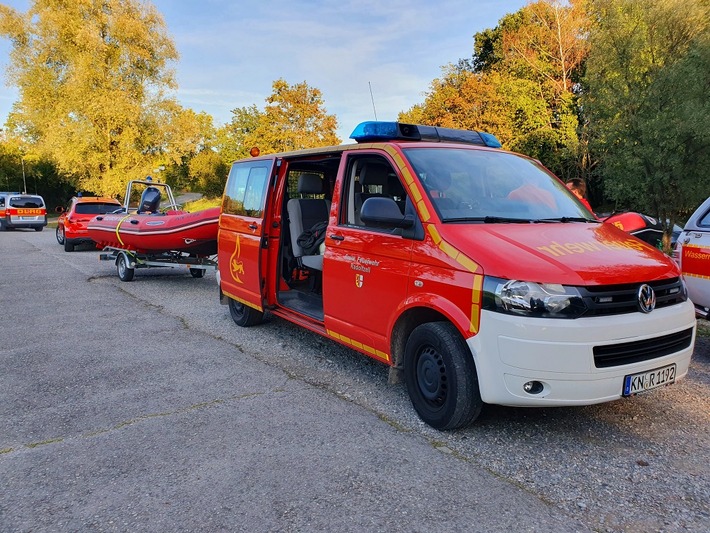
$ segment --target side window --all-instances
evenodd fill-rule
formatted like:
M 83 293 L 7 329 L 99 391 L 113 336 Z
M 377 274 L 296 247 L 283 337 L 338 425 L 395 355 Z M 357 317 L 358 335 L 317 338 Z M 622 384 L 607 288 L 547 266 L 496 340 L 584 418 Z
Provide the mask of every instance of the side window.
M 709 227 L 710 225 L 710 211 L 708 211 L 703 217 L 699 219 L 697 225 L 701 227 Z
M 368 226 L 360 218 L 360 213 L 364 202 L 370 198 L 388 198 L 392 200 L 401 214 L 405 213 L 406 197 L 405 189 L 391 164 L 385 158 L 374 156 L 352 158 L 349 162 L 347 176 L 346 193 L 342 210 L 344 214 L 341 219 L 345 224 L 366 227 Z M 395 228 L 380 227 L 374 229 L 390 231 Z
M 258 218 L 263 216 L 266 187 L 272 162 L 269 160 L 246 163 L 234 163 L 228 178 L 223 201 L 223 212 L 229 214 L 254 217 Z

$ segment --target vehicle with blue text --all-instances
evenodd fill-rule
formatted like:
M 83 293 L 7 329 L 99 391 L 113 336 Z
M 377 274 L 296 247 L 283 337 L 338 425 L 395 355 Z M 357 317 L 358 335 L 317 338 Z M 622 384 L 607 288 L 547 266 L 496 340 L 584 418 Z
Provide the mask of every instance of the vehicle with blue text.
M 233 163 L 225 188 L 218 237 L 218 278 L 221 302 L 228 305 L 233 320 L 240 326 L 258 325 L 269 312 L 349 347 L 390 367 L 390 382 L 405 381 L 412 404 L 424 422 L 441 430 L 472 424 L 485 404 L 540 407 L 586 405 L 630 397 L 676 381 L 686 375 L 695 341 L 695 314 L 677 265 L 657 249 L 610 224 L 598 220 L 537 160 L 503 150 L 494 136 L 477 132 L 389 122 L 364 122 L 350 135 L 357 143 L 253 157 Z

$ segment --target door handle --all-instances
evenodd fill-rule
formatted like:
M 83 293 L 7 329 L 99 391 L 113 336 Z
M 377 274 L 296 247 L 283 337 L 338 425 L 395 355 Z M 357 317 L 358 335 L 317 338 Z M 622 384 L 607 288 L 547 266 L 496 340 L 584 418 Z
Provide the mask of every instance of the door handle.
M 329 238 L 333 240 L 339 241 L 343 241 L 344 239 L 344 237 L 340 235 L 336 235 L 332 234 L 333 235 L 329 235 Z
M 254 231 L 258 229 L 258 225 L 256 223 L 252 223 L 248 225 L 248 228 Z

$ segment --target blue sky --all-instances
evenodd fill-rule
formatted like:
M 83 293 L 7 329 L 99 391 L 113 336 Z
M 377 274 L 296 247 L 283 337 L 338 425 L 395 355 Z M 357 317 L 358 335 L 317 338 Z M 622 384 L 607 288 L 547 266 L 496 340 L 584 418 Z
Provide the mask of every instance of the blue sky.
M 378 120 L 396 120 L 397 114 L 422 102 L 432 80 L 440 76 L 442 67 L 472 55 L 474 33 L 495 26 L 503 15 L 518 11 L 528 0 L 343 0 L 337 2 L 318 0 L 154 0 L 180 53 L 180 60 L 174 66 L 179 86 L 176 95 L 183 106 L 212 114 L 217 126 L 231 120 L 231 109 L 253 105 L 262 110 L 274 80 L 283 78 L 290 84 L 303 82 L 322 91 L 326 110 L 338 118 L 340 138 L 345 141 L 358 122 L 374 119 L 375 110 Z M 0 122 L 4 123 L 13 102 L 17 97 L 16 91 L 3 85 L 0 89 Z M 0 66 L 5 70 L 10 44 L 3 39 L 0 43 Z M 2 0 L 4 4 L 25 12 L 29 5 L 28 0 Z M 374 111 L 369 87 L 374 97 Z

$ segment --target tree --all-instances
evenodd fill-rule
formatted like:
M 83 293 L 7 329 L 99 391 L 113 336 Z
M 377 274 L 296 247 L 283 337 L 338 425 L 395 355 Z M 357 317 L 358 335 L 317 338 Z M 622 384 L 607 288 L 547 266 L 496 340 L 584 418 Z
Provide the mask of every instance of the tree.
M 590 121 L 590 141 L 602 160 L 599 170 L 607 193 L 619 206 L 644 212 L 659 218 L 665 229 L 664 243 L 667 248 L 674 223 L 688 215 L 705 198 L 710 187 L 710 107 L 707 96 L 710 92 L 710 7 L 705 0 L 662 0 L 643 4 L 630 0 L 592 0 L 589 7 L 595 23 L 591 33 L 592 51 L 588 60 L 583 104 Z
M 252 147 L 257 147 L 262 154 L 282 152 L 314 147 L 335 145 L 341 143 L 336 134 L 337 120 L 334 115 L 328 115 L 324 105 L 321 90 L 309 87 L 306 82 L 290 85 L 284 79 L 278 79 L 272 83 L 273 92 L 266 100 L 265 108 L 262 112 L 254 105 L 232 110 L 232 120 L 217 132 L 219 152 L 227 164 L 248 156 Z
M 564 177 L 577 176 L 580 159 L 577 126 L 576 83 L 587 51 L 585 38 L 587 20 L 578 0 L 574 0 L 567 5 L 549 0 L 531 3 L 515 13 L 504 16 L 496 28 L 477 33 L 474 38 L 474 55 L 472 60 L 460 60 L 457 65 L 446 67 L 442 78 L 433 81 L 424 103 L 400 115 L 400 120 L 418 121 L 434 125 L 483 130 L 495 134 L 507 148 L 522 152 L 541 160 L 554 171 Z
M 61 171 L 77 176 L 84 188 L 107 194 L 123 193 L 127 178 L 145 176 L 165 152 L 173 152 L 166 144 L 170 142 L 161 134 L 179 111 L 179 106 L 164 93 L 175 86 L 169 63 L 177 58 L 177 52 L 166 31 L 163 19 L 152 5 L 136 0 L 34 0 L 25 15 L 0 4 L 0 33 L 11 40 L 12 48 L 8 78 L 19 88 L 19 97 L 8 119 L 9 132 L 25 139 L 39 151 L 50 155 Z
M 217 147 L 225 163 L 229 164 L 232 162 L 249 156 L 249 150 L 260 143 L 256 136 L 259 125 L 262 119 L 263 113 L 257 109 L 256 104 L 248 107 L 238 108 L 232 110 L 232 120 L 217 131 Z

